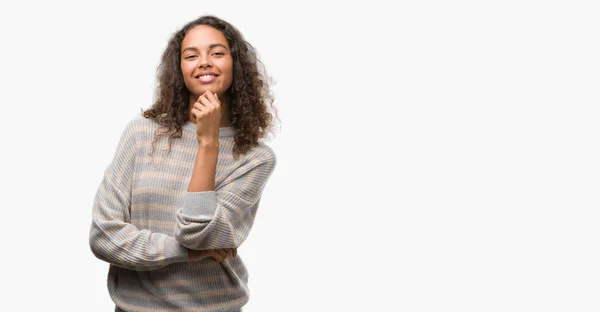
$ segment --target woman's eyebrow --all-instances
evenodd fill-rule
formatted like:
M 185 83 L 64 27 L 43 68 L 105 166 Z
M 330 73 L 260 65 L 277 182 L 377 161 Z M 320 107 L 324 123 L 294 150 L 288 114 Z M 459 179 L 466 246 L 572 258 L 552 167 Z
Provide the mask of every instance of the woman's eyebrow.
M 209 47 L 209 49 L 212 49 L 216 47 L 222 47 L 226 49 L 228 48 L 223 44 L 217 43 L 213 44 L 212 43 Z M 196 47 L 187 47 L 182 50 L 182 53 L 186 51 L 190 50 L 197 51 L 195 52 L 199 51 Z
M 219 43 L 214 43 L 216 44 L 211 44 L 209 47 L 209 49 L 211 49 L 215 47 L 222 47 L 226 49 L 228 48 L 224 45 Z
M 197 52 L 198 50 L 197 48 L 193 47 L 187 47 L 183 49 L 182 52 L 182 53 L 189 50 L 192 50 Z

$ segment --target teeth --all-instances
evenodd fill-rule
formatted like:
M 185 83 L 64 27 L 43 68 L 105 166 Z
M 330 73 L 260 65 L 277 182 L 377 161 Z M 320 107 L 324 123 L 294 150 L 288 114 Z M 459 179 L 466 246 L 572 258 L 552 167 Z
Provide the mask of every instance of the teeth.
M 213 77 L 216 75 L 201 75 L 203 76 L 199 76 L 199 78 L 204 78 Z

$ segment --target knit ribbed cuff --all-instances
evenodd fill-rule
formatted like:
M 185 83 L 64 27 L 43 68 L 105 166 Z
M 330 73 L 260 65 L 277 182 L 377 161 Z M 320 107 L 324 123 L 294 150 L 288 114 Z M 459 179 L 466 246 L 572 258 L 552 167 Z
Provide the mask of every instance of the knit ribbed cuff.
M 205 192 L 189 192 L 185 195 L 183 207 L 182 212 L 187 215 L 193 216 L 202 215 L 208 215 L 212 217 L 213 216 L 217 206 L 216 193 L 215 191 L 209 191 Z
M 185 262 L 189 261 L 188 250 L 183 246 L 174 238 L 168 238 L 165 243 L 164 250 L 165 257 L 168 259 L 170 263 L 176 263 Z

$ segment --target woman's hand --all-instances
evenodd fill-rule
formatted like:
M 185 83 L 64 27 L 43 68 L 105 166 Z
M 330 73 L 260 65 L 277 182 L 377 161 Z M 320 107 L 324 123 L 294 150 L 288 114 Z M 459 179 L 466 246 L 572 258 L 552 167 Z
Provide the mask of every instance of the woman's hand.
M 212 257 L 215 261 L 220 262 L 226 259 L 228 256 L 237 257 L 237 248 L 225 248 L 227 249 L 222 249 L 200 250 L 196 250 L 188 249 L 188 257 L 190 261 L 196 261 L 201 260 L 208 257 Z
M 193 107 L 191 113 L 195 119 L 197 139 L 199 143 L 211 143 L 218 142 L 219 129 L 221 120 L 221 104 L 216 94 L 208 90 L 198 98 Z

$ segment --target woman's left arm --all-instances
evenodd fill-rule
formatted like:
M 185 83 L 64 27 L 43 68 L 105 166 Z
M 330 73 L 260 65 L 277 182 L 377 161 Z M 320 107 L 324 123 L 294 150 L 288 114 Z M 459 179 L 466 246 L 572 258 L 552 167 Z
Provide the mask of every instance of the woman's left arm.
M 268 153 L 263 154 L 264 157 L 254 158 L 238 168 L 215 191 L 187 192 L 184 199 L 184 204 L 177 212 L 177 229 L 175 235 L 176 240 L 182 245 L 190 249 L 198 250 L 232 248 L 238 248 L 246 238 L 251 230 L 263 190 L 276 165 L 276 157 L 271 149 L 267 147 Z

